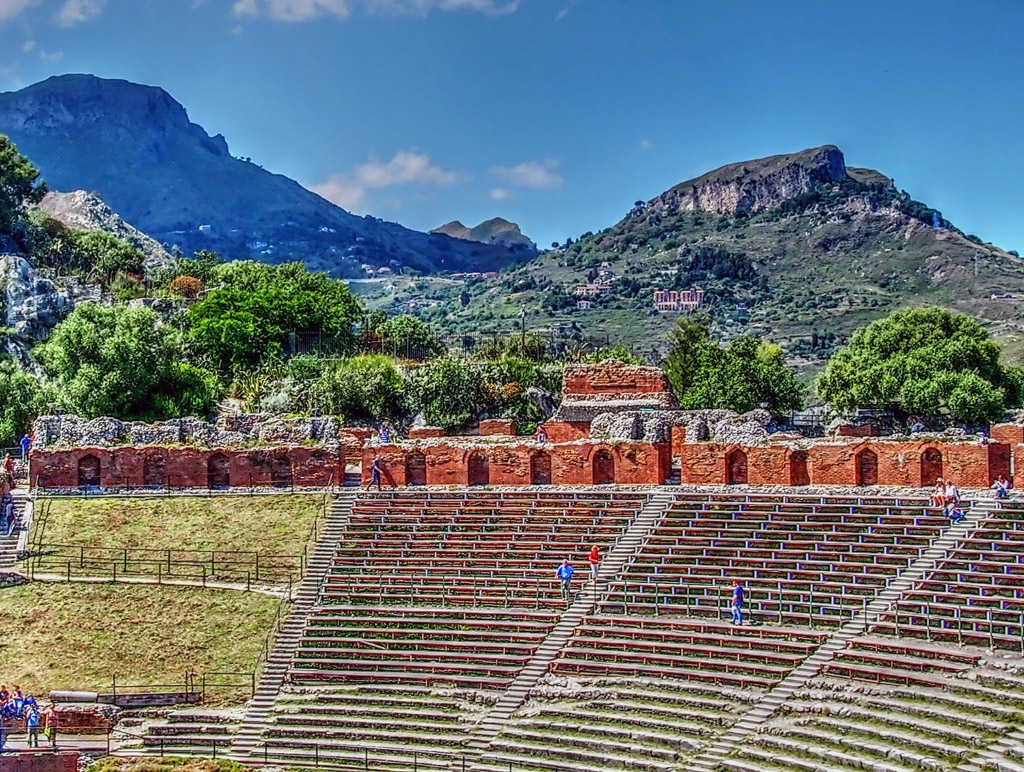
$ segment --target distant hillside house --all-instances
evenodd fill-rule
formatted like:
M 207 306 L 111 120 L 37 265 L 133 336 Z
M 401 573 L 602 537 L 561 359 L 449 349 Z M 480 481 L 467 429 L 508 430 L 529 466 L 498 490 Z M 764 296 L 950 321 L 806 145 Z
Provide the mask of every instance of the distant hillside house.
M 576 304 L 577 310 L 585 310 L 590 309 L 592 304 L 590 300 L 584 299 L 579 299 Z
M 703 300 L 704 292 L 700 287 L 681 291 L 671 290 L 655 290 L 654 295 L 654 306 L 658 312 L 675 312 L 692 311 L 701 307 Z
M 578 297 L 595 297 L 599 295 L 610 293 L 613 288 L 608 284 L 595 283 L 595 284 L 580 285 L 575 288 L 575 295 Z

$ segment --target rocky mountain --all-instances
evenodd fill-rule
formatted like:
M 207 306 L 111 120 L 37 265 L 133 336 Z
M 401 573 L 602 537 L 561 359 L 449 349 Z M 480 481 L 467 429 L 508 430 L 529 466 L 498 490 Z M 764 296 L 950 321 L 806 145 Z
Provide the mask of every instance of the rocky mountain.
M 146 256 L 144 265 L 148 271 L 169 267 L 173 265 L 173 258 L 161 244 L 125 222 L 121 217 L 110 209 L 97 195 L 80 190 L 67 193 L 49 192 L 40 204 L 41 209 L 68 227 L 81 230 L 98 230 L 110 233 L 141 249 Z
M 424 234 L 376 218 L 354 216 L 281 175 L 274 174 L 249 161 L 232 157 L 224 136 L 212 136 L 189 119 L 185 108 L 160 88 L 84 75 L 57 76 L 16 92 L 0 93 L 0 133 L 8 135 L 41 171 L 51 191 L 93 191 L 126 221 L 162 244 L 190 253 L 199 249 L 214 249 L 227 258 L 251 258 L 271 262 L 301 259 L 311 267 L 341 276 L 361 276 L 360 264 L 409 268 L 424 272 L 494 270 L 520 259 L 520 255 L 502 246 L 469 242 L 439 234 Z
M 501 246 L 513 249 L 521 249 L 534 255 L 537 251 L 537 245 L 522 233 L 518 224 L 510 222 L 502 218 L 491 218 L 472 228 L 466 226 L 458 220 L 453 221 L 434 229 L 429 233 L 441 233 L 454 238 Z
M 726 337 L 747 333 L 773 340 L 785 347 L 791 362 L 812 372 L 857 328 L 896 309 L 913 305 L 938 305 L 977 316 L 1001 341 L 1011 363 L 1024 361 L 1024 260 L 957 228 L 938 212 L 898 189 L 884 173 L 847 166 L 842 152 L 833 145 L 729 165 L 637 203 L 621 221 L 596 233 L 588 233 L 494 278 L 452 287 L 439 285 L 422 298 L 426 316 L 448 332 L 480 337 L 520 330 L 524 306 L 530 328 L 546 330 L 556 339 L 580 337 L 625 341 L 643 353 L 665 348 L 664 338 L 682 311 L 655 309 L 654 292 L 703 289 L 702 306 L 711 313 L 718 333 Z

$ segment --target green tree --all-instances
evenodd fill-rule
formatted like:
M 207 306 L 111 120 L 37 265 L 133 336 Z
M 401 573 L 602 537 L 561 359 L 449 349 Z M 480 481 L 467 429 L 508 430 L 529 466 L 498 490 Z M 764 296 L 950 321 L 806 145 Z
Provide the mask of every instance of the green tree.
M 11 233 L 14 226 L 24 223 L 27 205 L 39 203 L 46 192 L 46 184 L 39 179 L 39 171 L 25 156 L 20 153 L 14 143 L 5 135 L 0 135 L 0 233 Z
M 891 409 L 904 417 L 911 414 L 932 415 L 947 414 L 957 420 L 971 422 L 998 420 L 1006 409 L 1020 405 L 1022 380 L 1019 369 L 1003 367 L 999 361 L 999 347 L 975 319 L 939 308 L 922 308 L 896 312 L 855 332 L 849 344 L 833 356 L 817 380 L 817 391 L 820 397 L 839 410 L 871 407 Z
M 804 391 L 793 370 L 786 367 L 783 352 L 777 345 L 748 336 L 737 339 L 723 347 L 710 340 L 707 317 L 695 317 L 691 319 L 680 319 L 672 335 L 673 345 L 666 359 L 665 373 L 683 409 L 703 409 L 724 408 L 745 412 L 764 406 L 775 415 L 802 408 Z
M 127 273 L 141 275 L 143 271 L 144 254 L 140 249 L 113 235 L 102 231 L 74 231 L 73 246 L 77 266 L 92 278 L 100 279 L 106 287 L 111 285 L 118 274 Z
M 45 409 L 46 403 L 45 393 L 37 380 L 30 374 L 22 370 L 12 358 L 0 357 L 0 401 L 0 447 L 14 447 L 22 436 L 30 430 L 31 421 Z
M 178 332 L 166 325 L 150 310 L 82 304 L 54 329 L 49 340 L 34 351 L 51 380 L 60 407 L 86 418 L 109 416 L 125 419 L 157 420 L 187 414 L 204 415 L 218 396 L 215 377 L 208 372 L 183 362 Z
M 309 391 L 309 408 L 324 414 L 342 416 L 348 421 L 371 421 L 383 418 L 397 417 L 402 411 L 405 393 L 405 381 L 389 357 L 379 355 L 368 355 L 339 360 L 335 365 L 324 369 Z
M 381 339 L 381 346 L 384 353 L 389 353 L 399 357 L 422 360 L 436 356 L 443 351 L 443 347 L 431 326 L 410 315 L 403 315 L 387 319 L 375 329 Z
M 280 355 L 290 333 L 302 334 L 313 333 L 335 342 L 335 349 L 343 353 L 353 351 L 355 346 L 354 325 L 363 318 L 362 308 L 345 284 L 322 273 L 310 273 L 300 262 L 274 266 L 248 261 L 238 261 L 215 266 L 206 285 L 222 287 L 210 292 L 189 310 L 190 338 L 196 353 L 222 374 L 228 375 L 254 369 L 262 363 Z
M 484 402 L 483 389 L 483 379 L 479 369 L 462 360 L 450 357 L 441 357 L 425 364 L 410 375 L 410 389 L 415 407 L 422 411 L 428 424 L 442 427 L 449 432 L 464 427 L 478 414 Z

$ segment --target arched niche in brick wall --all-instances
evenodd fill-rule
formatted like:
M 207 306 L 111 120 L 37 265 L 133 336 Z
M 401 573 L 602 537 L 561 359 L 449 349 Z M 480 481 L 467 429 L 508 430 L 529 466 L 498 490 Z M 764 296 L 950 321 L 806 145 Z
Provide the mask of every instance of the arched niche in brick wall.
M 872 486 L 878 484 L 878 455 L 867 447 L 856 455 L 856 481 L 858 486 Z
M 164 486 L 166 480 L 165 475 L 165 460 L 162 453 L 154 451 L 146 453 L 143 459 L 143 485 L 149 487 L 160 487 Z
M 727 468 L 727 484 L 748 484 L 748 461 L 746 453 L 740 449 L 735 449 L 728 453 L 726 458 Z
M 551 457 L 549 453 L 543 451 L 539 451 L 531 456 L 531 485 L 550 485 L 552 480 L 551 461 Z
M 615 480 L 615 465 L 614 458 L 610 451 L 602 448 L 596 451 L 593 457 L 592 464 L 593 484 L 597 485 L 604 484 L 612 484 Z
M 796 450 L 791 452 L 789 460 L 790 468 L 790 485 L 797 486 L 810 485 L 809 458 L 807 451 L 801 450 Z
M 287 488 L 292 486 L 293 478 L 290 454 L 284 453 L 279 453 L 270 458 L 270 470 L 271 486 L 279 488 Z
M 426 457 L 422 452 L 416 451 L 412 451 L 406 456 L 405 463 L 405 477 L 407 486 L 426 486 Z
M 208 487 L 212 489 L 224 489 L 230 487 L 230 460 L 224 453 L 215 453 L 207 460 L 207 477 Z
M 78 462 L 77 477 L 79 487 L 99 487 L 101 484 L 101 463 L 98 457 L 92 454 L 81 457 Z
M 941 453 L 937 448 L 929 447 L 922 452 L 921 461 L 921 480 L 922 486 L 933 486 L 939 478 L 943 478 L 943 458 Z
M 468 485 L 473 486 L 485 486 L 489 484 L 489 460 L 487 455 L 482 451 L 475 451 L 469 455 L 467 467 L 468 473 Z

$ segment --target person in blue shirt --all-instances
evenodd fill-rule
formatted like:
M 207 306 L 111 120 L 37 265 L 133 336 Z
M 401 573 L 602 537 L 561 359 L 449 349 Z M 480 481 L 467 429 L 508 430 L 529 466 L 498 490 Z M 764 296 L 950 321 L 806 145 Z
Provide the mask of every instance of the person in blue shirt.
M 743 618 L 744 588 L 739 580 L 734 580 L 731 603 L 732 623 L 742 626 Z
M 24 715 L 26 723 L 27 735 L 27 743 L 29 748 L 39 748 L 40 715 L 38 707 L 34 704 L 26 703 L 24 710 Z
M 574 568 L 568 559 L 565 559 L 556 571 L 556 575 L 561 583 L 561 592 L 563 600 L 569 600 L 571 589 L 571 580 L 574 572 Z
M 27 435 L 23 435 L 20 441 L 20 445 L 22 456 L 22 461 L 27 460 L 28 454 L 31 447 L 31 438 Z

